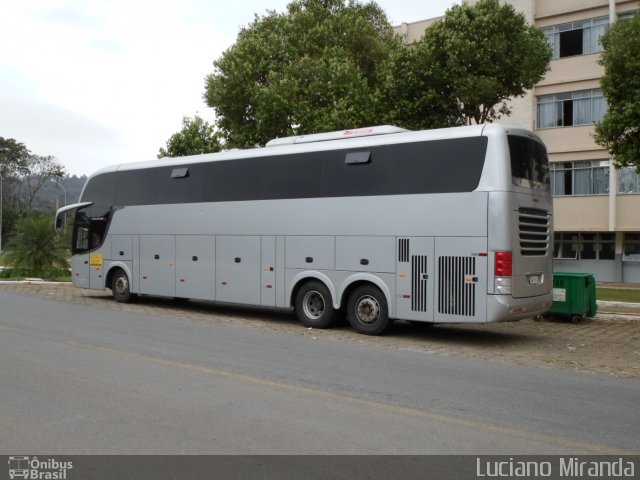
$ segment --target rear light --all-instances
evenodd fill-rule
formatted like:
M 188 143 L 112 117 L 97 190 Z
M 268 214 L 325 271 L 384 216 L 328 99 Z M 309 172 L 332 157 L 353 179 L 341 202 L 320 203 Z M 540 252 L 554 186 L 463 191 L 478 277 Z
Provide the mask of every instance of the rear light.
M 495 268 L 494 275 L 500 277 L 512 277 L 512 252 L 495 252 Z
M 512 294 L 512 252 L 507 251 L 505 252 L 495 252 L 494 277 L 494 286 L 496 294 Z

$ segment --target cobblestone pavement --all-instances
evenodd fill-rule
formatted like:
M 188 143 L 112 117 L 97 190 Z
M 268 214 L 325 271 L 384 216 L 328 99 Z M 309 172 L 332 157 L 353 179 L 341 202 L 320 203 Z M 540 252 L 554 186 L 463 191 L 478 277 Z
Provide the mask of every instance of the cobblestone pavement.
M 195 321 L 274 331 L 286 334 L 304 336 L 315 341 L 330 340 L 462 357 L 513 363 L 530 366 L 640 378 L 640 305 L 634 304 L 621 309 L 619 304 L 601 304 L 597 317 L 575 324 L 563 319 L 523 320 L 518 322 L 468 325 L 442 325 L 417 327 L 398 321 L 386 336 L 372 337 L 357 334 L 346 325 L 328 330 L 309 329 L 299 324 L 293 313 L 279 310 L 263 310 L 216 305 L 210 302 L 192 301 L 185 303 L 158 297 L 142 297 L 134 304 L 119 304 L 111 298 L 110 292 L 77 289 L 68 284 L 37 284 L 15 283 L 0 285 L 6 291 L 29 295 L 97 308 L 187 319 Z

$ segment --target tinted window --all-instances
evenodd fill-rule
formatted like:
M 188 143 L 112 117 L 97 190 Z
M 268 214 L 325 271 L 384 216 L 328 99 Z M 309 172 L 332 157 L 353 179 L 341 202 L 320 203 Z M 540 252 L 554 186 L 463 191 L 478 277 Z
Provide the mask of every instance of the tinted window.
M 477 188 L 483 170 L 488 140 L 485 136 L 451 140 L 443 140 L 386 147 L 389 156 L 393 156 L 398 168 L 398 191 L 403 194 L 424 193 L 470 192 Z
M 166 170 L 162 167 L 158 169 L 147 169 L 123 171 L 117 173 L 117 182 L 115 200 L 115 204 L 119 206 L 153 204 L 157 204 L 159 170 Z
M 261 158 L 259 162 L 259 197 L 265 199 L 319 197 L 321 189 L 322 161 L 322 155 L 315 154 L 302 157 L 297 155 Z
M 550 191 L 549 169 L 547 153 L 544 145 L 531 138 L 522 136 L 508 135 L 508 141 L 510 153 L 512 176 L 514 185 L 541 189 Z
M 204 172 L 204 166 L 200 164 L 187 167 L 180 167 L 176 168 L 175 166 L 159 167 L 158 172 L 156 190 L 159 194 L 159 202 L 164 203 L 190 203 L 201 202 L 203 198 Z M 181 174 L 176 174 L 177 170 Z
M 234 161 L 212 162 L 206 165 L 204 183 L 204 201 L 214 202 L 217 201 L 229 201 L 252 200 L 259 198 L 258 191 L 259 159 L 244 159 Z
M 477 187 L 482 173 L 488 141 L 486 137 L 468 138 L 379 146 L 355 150 L 346 149 L 193 164 L 186 166 L 175 165 L 146 169 L 118 172 L 115 202 L 117 206 L 172 203 L 181 203 L 355 196 L 459 192 L 471 192 Z M 187 170 L 189 175 L 176 177 L 176 169 Z M 517 155 L 513 158 L 530 158 Z
M 321 153 L 323 157 L 322 166 L 322 197 L 360 196 L 381 195 L 390 195 L 396 193 L 396 170 L 395 165 L 391 158 L 385 154 L 383 147 L 371 148 L 371 156 L 369 161 L 365 163 L 347 163 L 346 159 L 350 152 L 342 151 Z
M 95 176 L 89 179 L 84 189 L 81 201 L 93 201 L 95 206 L 108 207 L 114 204 L 115 181 L 116 173 L 106 173 Z

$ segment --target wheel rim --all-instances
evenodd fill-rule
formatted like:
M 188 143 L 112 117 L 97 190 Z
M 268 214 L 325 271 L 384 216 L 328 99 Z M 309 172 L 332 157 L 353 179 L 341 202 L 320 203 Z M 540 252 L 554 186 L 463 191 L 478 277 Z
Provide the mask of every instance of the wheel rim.
M 359 321 L 366 324 L 371 324 L 378 320 L 380 313 L 380 306 L 378 302 L 374 297 L 369 295 L 361 297 L 357 302 L 355 312 Z
M 325 301 L 323 296 L 319 292 L 315 291 L 311 291 L 306 293 L 303 299 L 303 309 L 306 316 L 312 319 L 317 319 L 321 317 L 324 312 L 325 308 Z
M 114 288 L 117 294 L 122 295 L 126 294 L 128 290 L 128 281 L 126 277 L 127 276 L 121 276 L 117 277 L 114 283 Z

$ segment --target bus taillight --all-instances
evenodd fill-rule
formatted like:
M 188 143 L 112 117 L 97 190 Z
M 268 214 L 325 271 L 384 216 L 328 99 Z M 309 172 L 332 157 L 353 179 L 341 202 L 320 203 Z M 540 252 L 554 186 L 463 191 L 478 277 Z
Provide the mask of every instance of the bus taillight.
M 512 251 L 506 251 L 504 252 L 495 252 L 494 277 L 495 275 L 495 293 L 500 294 L 511 294 L 512 290 Z

